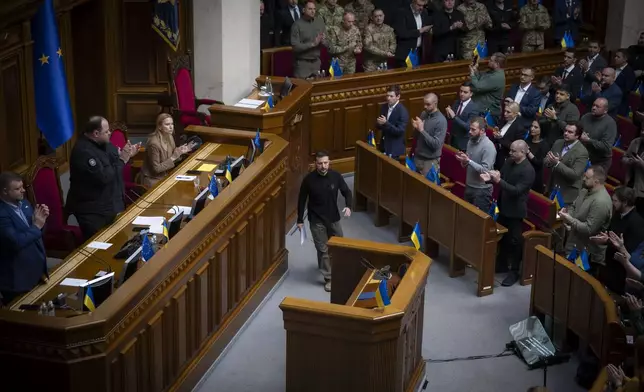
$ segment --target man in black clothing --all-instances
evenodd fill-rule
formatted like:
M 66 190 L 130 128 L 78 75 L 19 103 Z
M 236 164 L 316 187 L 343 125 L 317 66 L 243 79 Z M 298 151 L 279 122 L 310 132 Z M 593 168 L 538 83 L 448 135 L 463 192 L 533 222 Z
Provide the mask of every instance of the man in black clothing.
M 266 12 L 264 2 L 260 0 L 260 49 L 272 48 L 275 44 L 276 38 L 274 32 L 274 16 L 270 13 Z
M 319 150 L 316 154 L 316 170 L 308 174 L 304 179 L 301 185 L 298 201 L 298 213 L 297 226 L 300 231 L 304 230 L 304 216 L 305 204 L 308 209 L 308 216 L 312 237 L 317 251 L 318 267 L 323 275 L 325 282 L 324 288 L 327 292 L 331 292 L 331 264 L 327 244 L 329 237 L 336 236 L 343 237 L 338 206 L 337 204 L 338 190 L 344 196 L 346 207 L 341 211 L 345 217 L 351 216 L 352 194 L 341 174 L 329 168 L 329 157 L 327 152 Z
M 487 9 L 493 24 L 492 28 L 488 30 L 487 34 L 488 48 L 488 53 L 492 53 L 496 52 L 507 53 L 510 45 L 510 33 L 512 29 L 516 27 L 517 21 L 517 17 L 515 12 L 512 7 L 512 2 L 507 0 L 490 0 L 487 5 Z
M 497 264 L 502 271 L 506 263 L 510 264 L 510 271 L 501 284 L 506 287 L 514 285 L 519 278 L 519 270 L 522 257 L 523 241 L 523 220 L 527 214 L 527 202 L 529 193 L 534 181 L 535 171 L 531 164 L 526 158 L 528 151 L 528 146 L 524 140 L 515 140 L 510 147 L 509 158 L 502 167 L 501 172 L 495 171 L 481 174 L 481 178 L 487 182 L 499 183 L 500 187 L 498 206 L 499 210 L 498 223 L 509 229 L 501 241 Z
M 614 256 L 622 244 L 631 255 L 644 240 L 644 220 L 635 209 L 635 193 L 633 189 L 623 186 L 616 188 L 612 196 L 613 213 L 609 227 L 608 232 L 603 232 L 590 238 L 593 242 L 604 245 L 608 245 L 606 251 L 606 266 L 600 270 L 600 279 L 610 290 L 620 294 L 624 293 L 625 286 L 626 272 L 622 264 L 614 259 Z
M 106 226 L 112 223 L 118 213 L 125 209 L 123 197 L 124 192 L 123 167 L 139 150 L 140 144 L 133 145 L 129 143 L 122 149 L 118 149 L 110 143 L 110 129 L 107 120 L 99 116 L 92 116 L 86 126 L 83 133 L 77 140 L 70 157 L 70 187 L 66 204 L 67 211 L 75 216 L 79 225 L 85 241 Z
M 433 15 L 432 48 L 433 62 L 443 62 L 447 60 L 448 55 L 452 54 L 455 60 L 461 58 L 459 45 L 460 38 L 464 30 L 465 23 L 463 14 L 454 8 L 455 4 L 455 0 L 443 0 L 443 6 L 435 11 Z
M 425 0 L 413 0 L 410 5 L 399 10 L 393 27 L 396 35 L 397 42 L 396 53 L 395 52 L 396 67 L 406 67 L 405 61 L 410 51 L 414 49 L 417 53 L 419 61 L 422 59 L 422 39 L 428 39 L 432 29 L 432 23 L 431 18 L 425 8 Z

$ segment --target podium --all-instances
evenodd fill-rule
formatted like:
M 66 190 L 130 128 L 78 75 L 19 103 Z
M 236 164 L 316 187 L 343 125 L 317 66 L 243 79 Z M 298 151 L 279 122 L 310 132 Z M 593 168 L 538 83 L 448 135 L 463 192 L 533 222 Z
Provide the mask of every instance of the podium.
M 214 105 L 209 108 L 211 115 L 211 126 L 223 128 L 256 131 L 278 135 L 288 142 L 287 193 L 286 227 L 290 228 L 295 223 L 297 211 L 297 199 L 300 185 L 303 178 L 309 170 L 310 157 L 309 106 L 312 86 L 309 82 L 299 79 L 291 79 L 293 86 L 289 95 L 282 99 L 274 96 L 275 104 L 273 108 L 266 110 L 261 107 L 254 109 L 245 108 L 228 105 Z M 271 79 L 274 91 L 279 93 L 285 78 L 275 77 Z M 255 88 L 247 98 L 256 99 L 266 99 L 259 96 L 259 91 Z M 262 84 L 265 77 L 256 78 L 257 85 Z
M 328 392 L 333 390 L 359 392 L 393 392 L 416 391 L 425 379 L 425 363 L 422 357 L 422 350 L 425 288 L 431 262 L 430 258 L 411 247 L 378 243 L 361 240 L 333 237 L 328 242 L 329 250 L 333 265 L 331 303 L 286 297 L 281 304 L 286 332 L 286 391 Z M 396 272 L 403 263 L 410 265 L 391 297 L 391 305 L 379 309 L 368 309 L 346 305 L 354 302 L 356 287 L 364 283 L 363 277 L 368 270 L 363 263 L 363 257 L 378 269 L 388 265 Z

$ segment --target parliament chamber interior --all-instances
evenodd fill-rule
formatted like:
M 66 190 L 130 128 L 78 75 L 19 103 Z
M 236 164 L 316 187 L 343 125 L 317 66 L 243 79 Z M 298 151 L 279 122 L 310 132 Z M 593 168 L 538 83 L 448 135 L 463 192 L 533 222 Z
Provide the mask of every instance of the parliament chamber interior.
M 642 0 L 242 0 L 3 0 L 0 4 L 0 364 L 3 390 L 96 391 L 348 391 L 354 392 L 471 391 L 643 391 L 644 321 L 644 28 Z

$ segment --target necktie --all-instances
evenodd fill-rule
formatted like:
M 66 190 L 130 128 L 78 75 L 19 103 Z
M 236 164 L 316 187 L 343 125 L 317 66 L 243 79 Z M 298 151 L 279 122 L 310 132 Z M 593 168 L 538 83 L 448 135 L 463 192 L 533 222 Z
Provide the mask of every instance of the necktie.
M 564 81 L 567 77 L 569 72 L 566 70 L 564 70 L 562 74 L 562 78 Z
M 458 107 L 457 111 L 456 116 L 459 116 L 461 114 L 463 107 L 463 102 L 461 101 Z
M 299 15 L 297 7 L 293 7 L 292 10 L 293 17 L 294 21 L 298 20 L 299 19 Z

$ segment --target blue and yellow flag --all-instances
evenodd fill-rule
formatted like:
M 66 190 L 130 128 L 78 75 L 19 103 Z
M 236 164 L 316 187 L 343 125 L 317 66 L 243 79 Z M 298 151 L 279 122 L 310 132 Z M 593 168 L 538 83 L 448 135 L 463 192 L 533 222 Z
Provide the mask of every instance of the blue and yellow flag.
M 578 254 L 576 258 L 575 259 L 575 264 L 579 267 L 585 271 L 586 271 L 590 270 L 589 257 L 588 253 L 585 248 L 580 252 L 578 252 Z
M 85 295 L 83 302 L 84 306 L 91 312 L 95 311 L 95 303 L 93 294 L 91 286 L 87 286 L 86 288 Z
M 219 192 L 218 183 L 215 175 L 211 176 L 213 177 L 210 177 L 209 187 L 208 187 L 210 195 L 214 198 L 217 196 Z
M 342 76 L 343 73 L 341 68 L 339 64 L 339 60 L 337 58 L 333 58 L 330 65 L 329 70 L 329 75 L 333 77 L 338 77 Z
M 563 197 L 558 186 L 555 186 L 550 195 L 550 200 L 554 201 L 556 206 L 557 211 L 561 210 L 565 205 Z
M 389 295 L 387 289 L 387 279 L 371 279 L 364 288 L 357 298 L 354 306 L 370 309 L 376 307 L 382 308 L 391 304 Z
M 644 85 L 642 82 L 638 82 L 640 83 L 637 83 L 633 90 L 633 92 L 637 95 L 642 95 L 642 90 L 644 89 Z
M 272 96 L 269 96 L 266 102 L 263 107 L 263 109 L 267 111 L 275 106 L 274 105 L 274 104 Z
M 425 177 L 431 182 L 437 185 L 440 185 L 440 175 L 438 171 L 435 166 L 435 165 L 432 164 L 432 166 Z
M 567 38 L 566 40 L 567 31 L 561 39 L 560 44 L 563 49 L 567 48 Z
M 154 9 L 152 27 L 169 46 L 175 51 L 177 51 L 180 42 L 179 13 L 177 0 L 153 0 L 154 4 Z
M 405 166 L 409 169 L 415 171 L 417 171 L 417 169 L 413 161 L 408 157 L 406 157 L 405 160 Z
M 496 125 L 495 121 L 490 112 L 489 109 L 485 112 L 485 118 L 484 118 L 486 122 L 488 127 L 495 127 Z
M 579 254 L 578 249 L 577 251 L 576 245 L 572 250 L 570 254 L 567 256 L 567 260 L 573 262 L 576 260 Z
M 590 158 L 587 162 L 585 169 L 586 170 L 588 170 L 592 165 L 591 160 L 590 162 Z
M 378 289 L 376 292 L 376 302 L 378 305 L 378 307 L 382 307 L 390 305 L 390 300 L 387 289 L 387 281 L 386 279 L 382 279 L 379 284 Z
M 530 130 L 527 130 L 525 133 L 524 137 L 523 138 L 524 140 L 528 140 L 528 139 L 530 135 Z
M 367 138 L 367 142 L 370 146 L 375 147 L 376 147 L 375 134 L 373 130 L 369 130 Z
M 613 147 L 615 147 L 620 148 L 621 144 L 621 133 L 616 139 L 613 145 Z M 630 112 L 631 117 L 632 116 L 632 112 Z
M 499 210 L 498 205 L 496 200 L 493 200 L 489 211 L 488 210 L 489 215 L 493 218 L 494 221 L 497 221 L 499 213 Z
M 153 247 L 149 239 L 147 234 L 143 234 L 142 248 L 141 255 L 141 259 L 145 262 L 147 262 L 154 256 L 155 252 Z
M 225 174 L 225 178 L 227 179 L 229 183 L 232 183 L 233 179 L 232 178 L 232 174 L 231 170 L 230 163 L 227 163 Z
M 260 129 L 258 128 L 254 139 L 253 142 L 259 152 L 262 152 L 262 146 L 260 136 Z
M 166 219 L 164 217 L 162 226 L 163 228 L 163 234 L 166 239 L 166 243 L 165 243 L 164 247 L 167 247 L 167 244 L 170 239 L 169 238 L 169 232 L 168 223 Z
M 411 240 L 417 250 L 421 250 L 420 249 L 422 245 L 422 235 L 419 223 L 418 221 L 415 225 L 411 235 Z
M 45 0 L 38 10 L 31 23 L 33 43 L 35 104 L 36 104 L 36 121 L 38 128 L 45 137 L 50 147 L 55 149 L 71 139 L 74 131 L 74 124 L 67 85 L 63 52 L 60 45 L 53 0 Z
M 540 105 L 538 110 L 538 114 L 541 115 L 543 114 L 544 108 Z
M 419 65 L 419 60 L 418 55 L 416 51 L 412 49 L 410 49 L 408 55 L 405 60 L 405 61 L 407 68 L 413 68 Z

